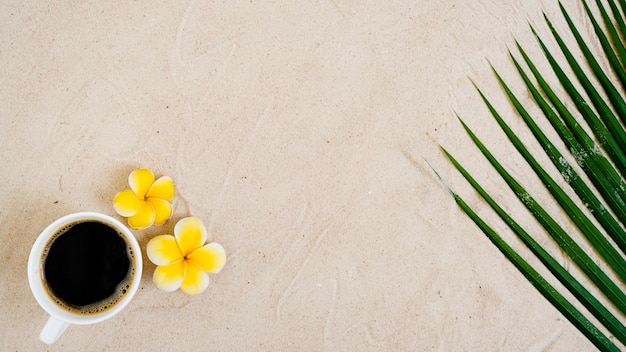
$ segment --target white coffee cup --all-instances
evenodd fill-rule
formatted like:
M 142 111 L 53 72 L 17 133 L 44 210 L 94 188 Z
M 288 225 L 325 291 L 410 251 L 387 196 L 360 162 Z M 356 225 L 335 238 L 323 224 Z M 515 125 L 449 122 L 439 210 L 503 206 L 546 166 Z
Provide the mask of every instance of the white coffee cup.
M 133 297 L 139 286 L 142 274 L 142 258 L 140 246 L 131 231 L 119 221 L 109 216 L 94 212 L 81 212 L 67 215 L 55 221 L 45 228 L 35 242 L 31 250 L 28 263 L 28 277 L 30 286 L 34 296 L 38 303 L 50 316 L 39 336 L 42 341 L 48 344 L 54 344 L 70 324 L 84 325 L 97 323 L 109 319 L 124 309 Z M 118 231 L 118 233 L 130 247 L 133 254 L 129 264 L 135 270 L 124 295 L 120 296 L 116 303 L 104 310 L 91 314 L 77 313 L 57 303 L 46 284 L 44 269 L 45 253 L 49 243 L 58 233 L 62 229 L 67 225 L 90 221 L 103 223 Z

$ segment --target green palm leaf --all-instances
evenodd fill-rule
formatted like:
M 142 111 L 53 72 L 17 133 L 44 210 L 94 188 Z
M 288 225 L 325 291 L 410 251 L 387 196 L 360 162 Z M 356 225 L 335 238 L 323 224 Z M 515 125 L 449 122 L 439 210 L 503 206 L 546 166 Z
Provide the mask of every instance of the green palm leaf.
M 618 144 L 597 115 L 571 81 L 534 29 L 532 29 L 549 62 L 562 85 L 568 93 L 583 117 L 602 146 L 610 158 L 616 165 L 622 176 L 626 173 L 626 158 Z M 581 68 L 574 63 L 571 53 L 566 52 L 565 55 L 576 73 Z M 562 42 L 554 30 L 554 33 L 560 45 Z M 582 73 L 579 78 L 583 76 Z
M 558 43 L 564 53 L 568 53 L 567 57 L 579 80 L 583 85 L 594 105 L 598 110 L 603 121 L 622 149 L 624 148 L 624 130 L 609 107 L 600 96 L 594 86 L 583 72 L 578 63 L 573 57 L 561 39 L 553 25 L 546 16 L 545 19 L 554 35 L 559 38 Z M 604 72 L 595 56 L 589 48 L 564 7 L 560 4 L 561 10 L 576 41 L 592 71 L 606 93 L 610 102 L 617 112 L 623 123 L 626 116 L 626 104 L 606 73 Z M 607 57 L 611 62 L 615 59 L 610 47 L 606 47 L 605 52 L 609 51 Z M 606 41 L 604 34 L 598 27 L 597 36 L 605 40 L 600 40 L 602 43 Z M 591 12 L 587 13 L 592 16 Z
M 514 106 L 546 153 L 554 165 L 566 181 L 580 198 L 618 246 L 622 252 L 626 253 L 626 233 L 620 224 L 593 191 L 590 186 L 588 186 L 563 155 L 546 136 L 537 125 L 532 118 L 510 91 L 502 82 L 503 86 Z M 557 115 L 543 98 L 538 91 L 532 84 L 515 57 L 511 54 L 512 60 L 534 99 L 549 119 L 558 119 Z M 600 179 L 604 183 L 600 185 L 602 194 L 609 193 L 614 194 L 610 185 L 604 179 Z M 624 215 L 624 207 L 619 206 L 615 206 L 616 213 L 622 220 Z M 569 135 L 568 139 L 573 140 L 573 136 Z M 594 173 L 590 172 L 590 176 L 594 176 Z
M 518 45 L 519 50 L 542 90 L 546 95 L 558 113 L 558 116 L 533 87 L 527 82 L 527 86 L 548 120 L 554 128 L 570 151 L 579 165 L 587 175 L 622 223 L 626 223 L 626 195 L 623 191 L 626 187 L 623 181 L 613 166 L 603 154 L 594 152 L 600 149 L 579 124 L 548 84 L 521 47 Z
M 600 0 L 596 0 L 596 3 L 601 13 L 604 25 L 608 32 L 613 43 L 613 47 L 602 29 L 593 15 L 586 1 L 582 1 L 586 12 L 592 23 L 596 35 L 601 44 L 602 48 L 614 71 L 619 78 L 623 89 L 626 88 L 626 73 L 624 69 L 623 63 L 626 62 L 626 50 L 612 21 L 604 6 Z M 610 2 L 613 13 L 619 13 L 619 11 L 614 3 Z M 620 15 L 617 19 L 621 26 L 626 26 L 626 25 Z
M 626 296 L 612 280 L 600 268 L 564 229 L 545 210 L 524 188 L 518 181 L 513 178 L 487 149 L 474 133 L 461 121 L 466 131 L 472 140 L 487 159 L 503 178 L 522 203 L 540 223 L 544 227 L 548 233 L 574 262 L 605 294 L 622 313 L 626 313 Z M 572 214 L 569 214 L 571 219 L 576 216 Z M 551 185 L 546 184 L 546 187 L 551 187 Z M 569 207 L 566 211 L 572 211 Z
M 516 222 L 499 206 L 473 178 L 446 150 L 442 148 L 447 157 L 471 184 L 474 188 L 490 205 L 552 273 L 583 303 L 586 308 L 624 344 L 626 340 L 626 328 L 586 289 L 544 249 Z M 539 291 L 548 300 L 569 320 L 600 349 L 612 351 L 618 350 L 616 346 L 603 334 L 582 314 L 569 302 L 533 268 L 524 260 L 463 201 L 461 197 L 450 189 L 446 187 L 462 210 L 478 225 L 488 237 Z
M 559 96 L 520 45 L 515 43 L 535 82 L 530 77 L 514 55 L 510 54 L 513 63 L 533 99 L 569 151 L 569 156 L 564 155 L 547 136 L 498 72 L 492 67 L 496 78 L 517 114 L 525 123 L 557 170 L 579 199 L 572 199 L 507 124 L 482 91 L 476 86 L 477 91 L 493 117 L 512 144 L 532 169 L 555 201 L 579 231 L 575 234 L 569 234 L 504 167 L 469 127 L 459 118 L 460 122 L 472 141 L 521 202 L 540 224 L 548 235 L 587 277 L 601 295 L 593 294 L 564 268 L 518 223 L 505 212 L 502 208 L 447 150 L 442 148 L 443 154 L 526 246 L 605 329 L 626 346 L 626 328 L 622 322 L 626 313 L 626 295 L 620 285 L 626 284 L 626 232 L 623 227 L 626 222 L 626 133 L 626 100 L 623 95 L 626 84 L 626 51 L 624 43 L 626 28 L 623 13 L 626 8 L 626 0 L 608 0 L 610 14 L 600 0 L 595 0 L 603 23 L 603 28 L 598 22 L 586 1 L 581 0 L 586 14 L 591 22 L 595 36 L 612 72 L 606 72 L 600 60 L 603 56 L 593 52 L 563 5 L 559 3 L 561 13 L 584 59 L 584 64 L 577 60 L 576 56 L 545 14 L 544 19 L 564 58 L 584 92 L 580 92 L 548 47 L 532 26 L 530 27 L 554 74 L 566 93 L 564 97 Z M 457 194 L 445 185 L 463 212 L 467 214 L 496 246 L 537 289 L 547 299 L 600 350 L 612 351 L 618 349 L 609 338 L 580 311 L 576 308 L 514 250 Z M 574 159 L 588 178 L 582 178 L 567 158 Z M 577 112 L 570 111 L 564 102 L 569 99 L 575 104 Z M 591 246 L 593 254 L 589 253 L 579 245 L 582 240 Z M 599 266 L 593 258 L 597 254 L 604 264 Z M 592 75 L 585 72 L 582 65 L 587 65 Z M 617 310 L 618 318 L 612 313 L 610 307 Z M 587 128 L 593 132 L 593 137 L 586 133 Z M 597 224 L 587 215 L 591 213 Z M 582 203 L 586 209 L 578 207 Z
M 610 4 L 613 11 L 614 17 L 615 17 L 621 31 L 622 37 L 626 37 L 626 24 L 624 24 L 624 20 L 621 16 L 620 12 L 617 8 L 614 1 L 609 1 Z M 620 4 L 621 10 L 622 12 L 626 12 L 626 1 L 624 0 L 620 0 Z
M 504 121 L 490 103 L 480 90 L 478 90 L 481 96 L 495 119 L 516 148 L 529 164 L 545 185 L 548 190 L 565 211 L 570 218 L 576 225 L 602 256 L 614 271 L 618 274 L 622 281 L 626 281 L 626 262 L 618 252 L 588 218 L 581 209 L 579 209 L 561 187 L 548 174 Z M 471 131 L 463 122 L 464 127 L 487 158 L 508 182 L 513 182 L 508 174 Z M 502 80 L 496 72 L 498 79 L 520 114 L 527 114 L 517 99 Z M 626 302 L 626 298 L 620 290 L 615 287 L 617 295 L 622 294 L 620 301 Z M 616 304 L 625 314 L 626 312 L 626 305 Z M 537 213 L 543 215 L 544 212 L 532 209 L 528 209 L 534 214 Z M 528 197 L 527 193 L 523 191 L 520 197 Z M 568 235 L 563 230 L 563 237 Z M 517 183 L 513 186 L 517 187 Z

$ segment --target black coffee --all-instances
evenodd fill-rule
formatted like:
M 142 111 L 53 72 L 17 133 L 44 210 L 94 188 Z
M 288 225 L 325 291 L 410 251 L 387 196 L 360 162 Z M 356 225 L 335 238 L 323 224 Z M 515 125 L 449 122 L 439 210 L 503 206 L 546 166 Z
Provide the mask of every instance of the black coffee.
M 70 225 L 58 231 L 56 235 L 49 242 L 43 264 L 44 268 L 45 281 L 51 292 L 57 299 L 58 304 L 69 306 L 68 308 L 87 314 L 95 313 L 105 310 L 116 303 L 119 298 L 126 293 L 132 279 L 133 273 L 131 263 L 133 254 L 129 246 L 117 230 L 103 223 L 92 221 L 87 221 Z

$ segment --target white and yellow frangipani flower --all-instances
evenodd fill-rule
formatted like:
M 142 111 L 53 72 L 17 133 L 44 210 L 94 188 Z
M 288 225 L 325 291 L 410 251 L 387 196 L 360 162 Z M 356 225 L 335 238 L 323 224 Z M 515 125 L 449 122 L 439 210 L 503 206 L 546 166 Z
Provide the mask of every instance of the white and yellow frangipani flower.
M 157 265 L 153 277 L 153 281 L 158 288 L 166 292 L 171 292 L 179 289 L 190 295 L 196 295 L 202 293 L 209 286 L 209 278 L 208 273 L 218 273 L 226 263 L 226 256 L 224 248 L 218 243 L 205 243 L 207 239 L 207 231 L 201 220 L 195 217 L 188 217 L 180 220 L 175 226 L 173 235 L 161 235 L 153 238 L 147 243 L 146 253 L 151 262 Z
M 122 216 L 127 217 L 129 226 L 136 230 L 144 229 L 153 225 L 162 225 L 172 216 L 172 207 L 170 203 L 174 197 L 175 190 L 173 180 L 169 177 L 163 176 L 155 180 L 155 176 L 150 169 L 135 169 L 130 175 L 128 181 L 131 189 L 120 192 L 114 197 L 113 204 L 116 212 Z

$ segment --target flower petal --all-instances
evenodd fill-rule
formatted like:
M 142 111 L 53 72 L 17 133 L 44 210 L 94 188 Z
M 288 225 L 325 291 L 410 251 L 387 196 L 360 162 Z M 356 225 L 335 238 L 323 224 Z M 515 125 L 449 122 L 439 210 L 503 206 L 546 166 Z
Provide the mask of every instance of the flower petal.
M 139 212 L 132 216 L 128 218 L 128 223 L 133 229 L 140 230 L 149 227 L 154 223 L 155 219 L 155 211 L 153 207 L 149 202 L 145 202 L 144 206 L 142 208 Z
M 136 194 L 139 198 L 145 198 L 147 193 L 153 184 L 155 179 L 154 175 L 151 170 L 147 169 L 138 169 L 130 173 L 129 179 L 129 184 L 131 188 Z
M 182 260 L 183 256 L 173 235 L 160 235 L 153 238 L 147 243 L 146 250 L 147 255 L 151 262 L 159 266 L 164 266 L 172 264 Z
M 195 217 L 188 217 L 180 220 L 175 226 L 174 232 L 179 246 L 183 255 L 188 255 L 200 247 L 206 242 L 207 234 L 206 228 L 200 219 Z
M 204 271 L 212 273 L 217 273 L 224 267 L 226 260 L 226 256 L 224 248 L 219 243 L 210 243 L 199 248 L 187 256 L 187 259 L 195 264 Z
M 172 201 L 175 194 L 175 190 L 173 181 L 170 177 L 162 176 L 154 182 L 150 188 L 147 192 L 146 196 L 150 198 L 159 198 L 168 201 Z
M 190 295 L 196 295 L 201 293 L 205 291 L 209 284 L 209 278 L 208 274 L 203 271 L 197 266 L 191 262 L 188 262 L 184 280 L 180 288 L 182 291 Z
M 134 215 L 139 212 L 144 205 L 145 205 L 145 201 L 137 196 L 131 189 L 125 191 L 117 193 L 113 201 L 113 205 L 117 213 L 122 216 L 127 217 Z
M 154 272 L 153 277 L 153 281 L 156 286 L 161 290 L 167 292 L 171 292 L 176 290 L 180 288 L 185 278 L 186 267 L 187 265 L 186 261 L 183 260 L 176 263 L 170 265 L 164 266 L 157 266 Z
M 154 225 L 162 225 L 171 217 L 172 213 L 172 208 L 171 204 L 167 201 L 162 199 L 156 198 L 148 198 L 147 202 L 151 204 L 155 212 L 155 216 Z

